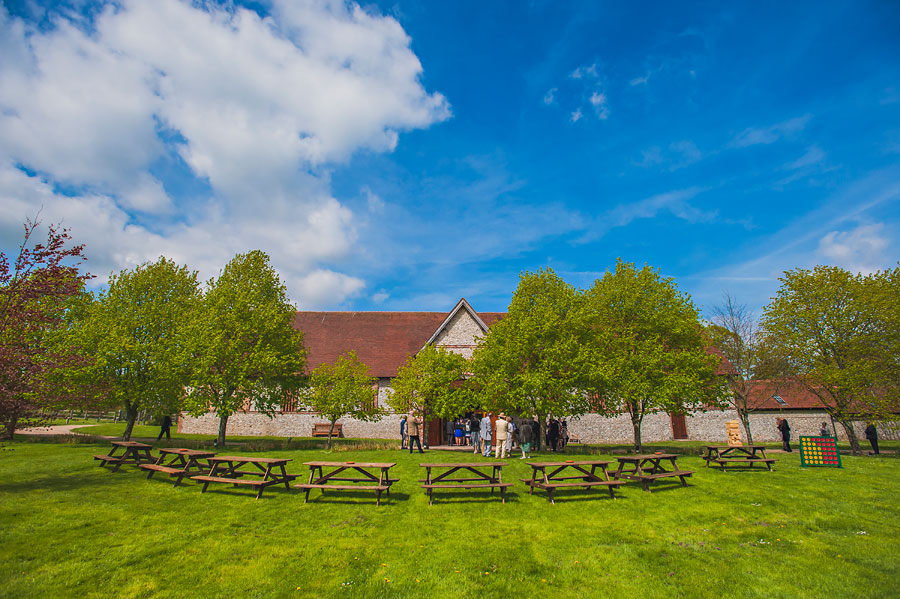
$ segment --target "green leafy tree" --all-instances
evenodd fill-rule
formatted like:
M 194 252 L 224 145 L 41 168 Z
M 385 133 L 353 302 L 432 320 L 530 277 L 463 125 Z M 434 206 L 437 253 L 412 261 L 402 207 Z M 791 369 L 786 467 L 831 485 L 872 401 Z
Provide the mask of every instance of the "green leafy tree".
M 96 300 L 87 306 L 71 340 L 93 359 L 69 377 L 71 383 L 94 381 L 100 383 L 107 405 L 123 407 L 127 416 L 123 439 L 129 439 L 140 410 L 150 410 L 156 413 L 172 413 L 180 409 L 189 372 L 183 361 L 187 316 L 192 311 L 199 295 L 196 273 L 161 256 L 155 263 L 143 263 L 131 270 L 124 270 L 111 276 L 107 290 L 100 293 Z
M 579 307 L 579 297 L 574 288 L 555 274 L 551 269 L 522 273 L 506 317 L 494 324 L 475 350 L 473 358 L 476 387 L 482 407 L 515 414 L 534 415 L 543 427 L 549 414 L 578 416 L 593 408 L 587 394 L 583 391 L 581 343 L 585 330 Z
M 414 356 L 409 355 L 405 364 L 399 368 L 397 377 L 393 379 L 387 402 L 394 411 L 404 413 L 414 413 L 420 415 L 424 422 L 428 417 L 448 418 L 455 417 L 471 409 L 471 394 L 462 382 L 470 363 L 462 355 L 428 344 Z
M 219 418 L 218 445 L 224 445 L 228 418 L 237 412 L 252 407 L 271 416 L 285 400 L 303 384 L 305 359 L 301 333 L 291 326 L 297 309 L 287 299 L 286 290 L 264 252 L 255 250 L 234 257 L 224 268 L 219 277 L 208 282 L 208 287 L 192 317 L 190 353 L 191 374 L 189 391 L 186 404 L 191 413 L 198 416 L 212 410 Z
M 625 263 L 618 259 L 614 273 L 607 271 L 585 294 L 585 315 L 591 326 L 591 339 L 585 346 L 590 353 L 588 387 L 607 407 L 615 406 L 629 413 L 633 426 L 635 452 L 641 452 L 641 426 L 645 415 L 661 411 L 678 412 L 699 409 L 719 402 L 722 380 L 716 373 L 721 359 L 709 353 L 705 345 L 697 310 L 687 295 L 680 292 L 672 279 L 662 277 L 648 266 L 638 269 L 631 263 Z
M 897 405 L 898 347 L 898 280 L 900 268 L 864 276 L 831 266 L 816 266 L 813 270 L 799 269 L 784 272 L 779 290 L 763 314 L 762 325 L 772 352 L 785 364 L 788 374 L 821 399 L 824 408 L 845 430 L 854 453 L 859 451 L 858 439 L 852 424 L 855 419 L 890 419 Z
M 315 368 L 310 375 L 310 385 L 309 402 L 313 409 L 330 421 L 330 426 L 326 449 L 330 449 L 332 436 L 336 421 L 342 417 L 349 416 L 358 420 L 369 421 L 377 420 L 383 415 L 377 404 L 377 390 L 374 386 L 377 382 L 377 378 L 370 376 L 368 366 L 359 361 L 354 351 L 349 351 L 344 355 L 340 355 L 334 365 L 324 363 Z

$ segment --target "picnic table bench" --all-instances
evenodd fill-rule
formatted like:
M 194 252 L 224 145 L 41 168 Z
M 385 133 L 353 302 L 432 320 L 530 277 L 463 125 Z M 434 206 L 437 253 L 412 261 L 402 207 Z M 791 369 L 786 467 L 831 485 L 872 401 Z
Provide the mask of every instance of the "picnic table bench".
M 283 483 L 286 489 L 290 489 L 289 483 L 298 475 L 286 474 L 285 465 L 292 459 L 257 457 L 235 456 L 216 456 L 207 459 L 211 467 L 207 475 L 191 476 L 192 480 L 204 483 L 200 493 L 205 492 L 210 483 L 226 483 L 236 486 L 250 486 L 257 489 L 256 499 L 260 498 L 265 488 L 269 486 Z M 256 470 L 240 470 L 236 467 L 250 464 Z M 262 479 L 244 479 L 243 476 L 258 476 Z M 280 469 L 280 476 L 274 469 Z
M 331 425 L 330 423 L 314 423 L 312 431 L 312 437 L 329 436 Z M 335 423 L 333 433 L 331 433 L 333 437 L 342 437 L 342 423 Z
M 115 464 L 111 472 L 115 472 L 124 464 L 128 464 L 139 465 L 147 463 L 152 463 L 154 460 L 150 453 L 151 445 L 130 441 L 111 441 L 112 448 L 109 453 L 105 455 L 94 455 L 92 459 L 100 461 L 100 466 L 102 467 L 108 464 Z M 123 452 L 117 455 L 116 452 L 121 449 Z
M 429 505 L 433 504 L 434 490 L 457 489 L 475 489 L 490 488 L 492 495 L 495 488 L 500 489 L 501 501 L 505 504 L 505 493 L 507 488 L 514 485 L 510 483 L 503 483 L 501 477 L 501 472 L 504 462 L 488 462 L 484 463 L 472 462 L 465 462 L 461 463 L 420 463 L 420 467 L 426 468 L 426 478 L 419 480 L 429 499 Z M 446 469 L 445 471 L 432 477 L 432 469 Z M 480 470 L 489 468 L 490 472 Z
M 354 462 L 330 462 L 317 461 L 303 463 L 310 468 L 309 482 L 305 484 L 296 484 L 294 487 L 305 491 L 304 503 L 308 502 L 310 492 L 314 489 L 320 489 L 324 495 L 326 490 L 351 491 L 373 491 L 376 496 L 376 506 L 380 505 L 381 493 L 390 493 L 390 486 L 398 480 L 389 478 L 389 471 L 396 463 Z M 330 484 L 333 482 L 344 482 L 353 484 Z M 329 469 L 326 473 L 325 468 Z
M 183 478 L 201 474 L 209 468 L 208 464 L 202 464 L 197 460 L 212 458 L 216 453 L 203 450 L 176 448 L 159 448 L 160 454 L 158 461 L 151 464 L 141 464 L 139 468 L 148 471 L 148 480 L 157 472 L 161 472 L 175 478 L 174 487 L 178 487 Z M 168 464 L 164 461 L 170 457 Z
M 626 481 L 616 480 L 610 480 L 607 468 L 611 461 L 592 460 L 580 461 L 567 460 L 554 462 L 526 462 L 532 469 L 532 478 L 519 479 L 530 487 L 529 494 L 533 494 L 535 487 L 547 492 L 550 503 L 554 504 L 554 493 L 557 489 L 566 488 L 583 488 L 587 490 L 593 487 L 606 487 L 612 499 L 615 499 L 614 488 L 623 485 Z M 600 468 L 602 476 L 596 473 L 597 468 Z
M 724 472 L 727 465 L 735 465 L 748 466 L 752 469 L 756 463 L 764 463 L 770 472 L 775 460 L 767 457 L 765 451 L 765 446 L 758 445 L 738 446 L 711 446 L 705 446 L 706 453 L 703 457 L 708 468 L 711 462 L 719 465 Z
M 614 476 L 618 481 L 622 478 L 639 481 L 646 492 L 650 492 L 649 483 L 661 479 L 673 477 L 678 477 L 683 486 L 687 486 L 686 477 L 691 477 L 694 471 L 679 470 L 676 463 L 677 454 L 659 454 L 652 454 L 616 457 L 619 463 Z M 671 462 L 671 470 L 667 470 L 661 463 L 663 460 Z

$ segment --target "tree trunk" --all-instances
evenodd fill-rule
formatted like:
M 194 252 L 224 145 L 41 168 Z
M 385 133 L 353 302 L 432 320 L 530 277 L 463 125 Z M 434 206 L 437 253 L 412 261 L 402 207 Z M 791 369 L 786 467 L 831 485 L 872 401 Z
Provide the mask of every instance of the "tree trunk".
M 17 425 L 18 419 L 18 415 L 10 415 L 6 422 L 3 423 L 2 429 L 0 429 L 0 440 L 12 440 L 15 429 Z
M 851 447 L 851 453 L 854 455 L 858 455 L 862 452 L 859 443 L 855 430 L 854 430 L 852 421 L 846 421 L 842 419 L 838 419 L 838 421 L 844 428 L 849 440 Z
M 227 414 L 222 416 L 220 416 L 219 427 L 217 441 L 217 447 L 224 448 L 225 444 L 226 430 L 228 418 Z
M 750 425 L 749 413 L 745 410 L 738 410 L 739 417 L 744 427 L 746 435 L 747 435 L 748 445 L 753 446 L 753 440 Z
M 536 436 L 536 451 L 540 452 L 545 446 L 544 439 L 546 428 L 546 414 L 540 414 L 540 412 L 537 416 L 538 420 L 538 432 Z
M 126 427 L 122 439 L 126 441 L 130 440 L 133 429 L 138 416 L 138 411 L 135 407 L 126 405 Z
M 632 421 L 634 432 L 634 449 L 637 454 L 640 454 L 642 449 L 641 434 L 641 429 L 642 417 L 638 416 L 632 415 Z
M 326 450 L 330 451 L 331 447 L 331 441 L 335 424 L 336 420 L 331 420 L 330 424 L 331 424 L 329 431 L 329 432 L 326 443 Z

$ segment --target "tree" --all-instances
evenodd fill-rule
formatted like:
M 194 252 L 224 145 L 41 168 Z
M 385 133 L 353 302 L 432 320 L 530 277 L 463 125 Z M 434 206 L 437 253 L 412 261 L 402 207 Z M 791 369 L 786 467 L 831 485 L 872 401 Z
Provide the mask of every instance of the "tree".
M 471 396 L 462 384 L 469 363 L 462 355 L 431 345 L 427 345 L 414 356 L 408 356 L 405 365 L 399 368 L 397 377 L 392 381 L 392 386 L 387 399 L 388 405 L 397 412 L 421 414 L 423 420 L 431 416 L 442 418 L 452 418 L 464 413 L 470 409 Z
M 48 227 L 46 242 L 28 246 L 40 223 L 29 219 L 24 223 L 24 237 L 15 260 L 11 264 L 5 253 L 0 252 L 0 438 L 11 438 L 21 419 L 35 411 L 52 393 L 45 383 L 49 374 L 72 363 L 77 357 L 69 351 L 51 351 L 46 342 L 49 333 L 63 325 L 68 299 L 80 292 L 90 275 L 78 273 L 78 264 L 84 260 L 83 245 L 68 246 L 70 239 L 69 231 L 52 225 Z
M 377 382 L 377 378 L 370 376 L 368 366 L 359 361 L 354 351 L 350 351 L 343 355 L 339 356 L 334 365 L 322 363 L 311 372 L 309 401 L 312 408 L 330 421 L 330 426 L 326 449 L 330 449 L 335 422 L 343 416 L 349 416 L 358 420 L 371 421 L 379 419 L 382 413 L 377 404 L 377 390 L 373 387 Z
M 86 311 L 86 316 L 73 340 L 92 356 L 92 362 L 80 373 L 81 377 L 103 382 L 107 405 L 125 408 L 126 426 L 122 439 L 130 439 L 136 419 L 143 409 L 166 415 L 180 410 L 189 373 L 185 362 L 188 318 L 199 298 L 197 274 L 161 256 L 156 262 L 142 264 L 130 270 L 123 270 L 110 278 L 108 287 Z
M 475 379 L 482 405 L 497 410 L 535 416 L 543 426 L 548 415 L 581 415 L 592 409 L 587 395 L 582 391 L 580 337 L 584 330 L 579 320 L 579 298 L 574 288 L 548 269 L 522 273 L 506 317 L 494 324 L 475 350 L 473 358 Z M 537 442 L 540 449 L 540 437 Z
M 607 271 L 585 294 L 586 319 L 590 322 L 591 338 L 586 347 L 591 354 L 587 388 L 609 408 L 615 406 L 629 413 L 633 426 L 635 452 L 641 452 L 641 426 L 646 414 L 663 411 L 682 412 L 718 403 L 721 390 L 721 381 L 716 372 L 720 359 L 710 354 L 705 346 L 697 310 L 687 295 L 680 292 L 672 279 L 663 277 L 646 265 L 640 269 L 619 259 L 614 272 Z
M 799 269 L 784 272 L 778 292 L 764 311 L 762 325 L 772 350 L 786 365 L 789 375 L 800 382 L 821 400 L 824 409 L 845 429 L 853 452 L 859 452 L 859 442 L 852 424 L 857 418 L 880 419 L 890 418 L 897 405 L 898 343 L 897 297 L 900 268 L 867 275 L 854 274 L 834 266 L 817 266 L 811 270 Z
M 731 365 L 724 370 L 729 392 L 726 396 L 726 401 L 737 413 L 744 427 L 749 445 L 753 445 L 753 440 L 749 417 L 752 407 L 749 402 L 754 377 L 757 373 L 763 356 L 760 346 L 761 338 L 757 321 L 745 305 L 737 304 L 729 294 L 725 293 L 722 304 L 713 308 L 712 322 L 705 330 L 714 347 L 720 351 Z
M 186 406 L 196 416 L 212 411 L 219 417 L 218 444 L 224 446 L 227 421 L 231 415 L 252 405 L 259 411 L 271 416 L 289 395 L 302 385 L 305 356 L 301 332 L 291 326 L 297 309 L 288 301 L 285 288 L 264 252 L 256 250 L 236 255 L 225 267 L 218 278 L 209 281 L 207 289 L 191 319 L 191 380 Z

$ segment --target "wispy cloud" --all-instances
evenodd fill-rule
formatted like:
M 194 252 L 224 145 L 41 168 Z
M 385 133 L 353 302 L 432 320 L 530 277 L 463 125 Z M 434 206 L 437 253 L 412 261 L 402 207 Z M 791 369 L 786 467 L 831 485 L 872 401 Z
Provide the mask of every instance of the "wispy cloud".
M 605 94 L 597 91 L 594 91 L 589 100 L 598 119 L 605 120 L 609 117 L 609 111 L 607 105 L 607 98 Z
M 808 114 L 803 116 L 790 119 L 786 121 L 765 127 L 750 128 L 746 129 L 736 136 L 731 143 L 731 147 L 746 147 L 761 144 L 771 144 L 787 136 L 790 136 L 803 130 L 812 118 L 812 116 Z
M 818 253 L 824 257 L 833 264 L 855 272 L 869 274 L 885 266 L 886 262 L 886 251 L 889 246 L 889 239 L 885 236 L 884 224 L 880 224 L 860 225 L 849 231 L 830 231 L 823 236 L 818 245 Z
M 570 121 L 574 123 L 575 123 L 582 119 L 584 117 L 580 108 L 578 108 L 570 114 Z
M 660 166 L 671 172 L 693 164 L 703 159 L 706 155 L 699 149 L 693 140 L 680 140 L 669 144 L 668 148 L 664 151 L 660 146 L 653 146 L 641 152 L 641 160 L 634 162 L 635 165 L 647 168 Z
M 649 78 L 649 74 L 643 76 L 634 78 L 629 81 L 629 85 L 632 86 L 644 85 L 648 83 Z
M 555 95 L 558 90 L 559 89 L 554 87 L 547 91 L 543 98 L 543 103 L 548 106 L 553 104 L 555 101 Z
M 588 66 L 581 66 L 575 69 L 569 76 L 573 79 L 581 79 L 588 78 L 595 79 L 599 76 L 597 63 L 594 63 Z

